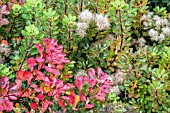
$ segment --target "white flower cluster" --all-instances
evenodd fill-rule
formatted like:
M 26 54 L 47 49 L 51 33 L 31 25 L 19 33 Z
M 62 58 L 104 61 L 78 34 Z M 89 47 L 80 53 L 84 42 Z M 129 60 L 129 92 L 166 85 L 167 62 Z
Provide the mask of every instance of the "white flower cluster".
M 84 36 L 85 36 L 87 28 L 89 27 L 89 24 L 85 23 L 77 23 L 77 27 L 76 31 L 79 35 L 82 39 Z
M 143 38 L 139 38 L 137 42 L 138 42 L 140 47 L 144 47 L 146 42 L 147 41 Z
M 99 31 L 104 30 L 108 28 L 109 28 L 110 24 L 108 19 L 107 16 L 103 16 L 105 15 L 99 14 L 93 15 L 92 12 L 90 12 L 89 10 L 85 10 L 81 12 L 78 17 L 77 27 L 76 31 L 82 39 L 86 34 L 86 30 L 88 29 L 90 22 L 92 22 L 94 20 L 96 22 L 97 28 Z
M 148 13 L 147 15 L 143 15 L 141 19 L 142 22 L 143 20 L 144 29 L 147 30 L 148 30 L 148 34 L 151 38 L 151 40 L 156 41 L 161 41 L 162 43 L 163 39 L 164 41 L 166 37 L 170 37 L 170 15 L 169 13 L 168 18 L 161 18 L 160 16 L 152 14 L 154 13 L 152 12 Z
M 10 50 L 8 46 L 4 44 L 0 44 L 0 64 L 3 63 L 4 57 L 2 56 L 4 56 L 8 57 L 9 55 Z
M 85 22 L 90 23 L 94 18 L 92 13 L 88 10 L 85 10 L 81 12 L 78 17 L 80 23 L 81 22 Z
M 9 56 L 9 54 L 10 50 L 8 46 L 4 44 L 0 44 L 0 54 L 3 54 L 5 56 Z
M 105 16 L 101 14 L 97 14 L 95 20 L 97 26 L 99 31 L 101 30 L 105 30 L 105 29 L 109 28 L 110 24 L 108 19 L 106 14 L 106 16 Z

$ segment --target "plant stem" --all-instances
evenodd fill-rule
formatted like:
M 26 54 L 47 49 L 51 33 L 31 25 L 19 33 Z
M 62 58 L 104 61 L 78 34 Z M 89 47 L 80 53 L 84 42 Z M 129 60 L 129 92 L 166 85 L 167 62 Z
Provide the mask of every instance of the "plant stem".
M 65 6 L 64 13 L 66 16 L 67 13 L 68 1 L 69 0 L 65 0 Z
M 122 17 L 119 9 L 118 12 L 119 16 L 120 28 L 120 36 L 121 40 L 120 51 L 122 49 L 123 41 L 123 30 L 122 21 Z
M 80 11 L 82 12 L 84 0 L 81 0 L 80 7 Z
M 33 45 L 33 37 L 31 37 L 31 41 L 30 41 L 26 50 L 26 53 L 25 53 L 23 61 L 21 63 L 19 70 L 21 70 L 25 60 L 26 60 L 26 59 L 28 55 L 28 53 L 30 49 Z

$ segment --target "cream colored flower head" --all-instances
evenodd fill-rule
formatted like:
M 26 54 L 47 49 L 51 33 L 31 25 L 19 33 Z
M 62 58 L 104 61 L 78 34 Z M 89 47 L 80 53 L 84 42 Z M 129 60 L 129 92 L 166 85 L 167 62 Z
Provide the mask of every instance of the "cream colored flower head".
M 164 27 L 163 29 L 162 27 L 162 31 L 164 35 L 169 36 L 170 36 L 170 28 L 168 27 Z
M 108 28 L 109 28 L 110 24 L 108 19 L 106 14 L 106 16 L 105 16 L 101 14 L 96 14 L 96 16 L 95 21 L 99 31 L 104 30 Z
M 154 30 L 155 29 L 150 29 L 148 35 L 149 33 L 149 35 L 151 38 L 151 40 L 156 41 L 158 41 L 159 37 L 158 36 L 158 31 Z
M 89 10 L 85 10 L 81 12 L 78 17 L 80 23 L 81 22 L 85 22 L 90 23 L 93 19 L 94 18 L 92 12 L 89 11 Z
M 85 35 L 86 33 L 86 31 L 89 26 L 87 23 L 77 23 L 77 26 L 76 31 L 79 35 L 82 39 Z

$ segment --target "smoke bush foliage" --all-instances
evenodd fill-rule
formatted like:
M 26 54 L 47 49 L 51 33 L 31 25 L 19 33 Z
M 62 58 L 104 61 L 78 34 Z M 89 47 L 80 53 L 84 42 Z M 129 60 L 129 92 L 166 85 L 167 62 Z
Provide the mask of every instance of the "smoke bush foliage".
M 155 7 L 151 13 L 148 9 L 148 0 L 56 0 L 0 0 L 0 112 L 15 112 L 19 113 L 26 112 L 39 112 L 43 113 L 48 112 L 86 112 L 107 112 L 111 113 L 130 112 L 144 113 L 161 112 L 170 112 L 170 80 L 170 50 L 169 46 L 170 32 L 170 14 L 167 13 L 166 8 L 160 7 Z

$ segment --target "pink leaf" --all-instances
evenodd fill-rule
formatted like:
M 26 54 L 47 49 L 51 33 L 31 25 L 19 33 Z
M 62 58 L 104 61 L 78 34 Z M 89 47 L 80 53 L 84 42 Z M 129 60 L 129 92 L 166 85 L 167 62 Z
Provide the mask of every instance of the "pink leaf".
M 24 71 L 20 70 L 18 72 L 17 70 L 16 76 L 18 79 L 25 80 L 24 75 Z
M 97 70 L 98 77 L 100 77 L 103 73 L 101 68 L 99 67 Z
M 42 57 L 37 57 L 36 60 L 38 62 L 42 62 L 40 63 L 44 62 L 44 59 L 40 58 Z
M 8 97 L 12 100 L 17 100 L 17 97 L 12 95 Z
M 9 78 L 7 76 L 3 76 L 0 80 L 0 89 L 5 89 L 3 88 L 9 87 Z M 1 92 L 1 91 L 0 90 L 0 92 Z
M 62 64 L 60 64 L 55 67 L 60 70 L 64 68 L 64 65 Z
M 77 88 L 81 91 L 82 90 L 82 86 L 83 86 L 81 82 L 79 80 L 75 80 L 75 84 Z
M 83 93 L 80 93 L 80 99 L 82 102 L 86 101 L 86 98 Z
M 10 112 L 13 108 L 13 102 L 7 101 L 6 102 L 5 111 Z
M 43 107 L 46 111 L 49 105 L 49 101 L 45 100 L 43 101 L 42 102 L 42 109 Z
M 88 70 L 88 74 L 90 78 L 94 78 L 95 74 L 95 70 L 93 68 L 90 68 L 89 72 Z
M 91 79 L 88 80 L 88 82 L 90 85 L 90 87 L 94 87 L 96 83 L 96 80 L 91 78 Z
M 0 103 L 0 111 L 1 113 L 4 109 L 4 108 Z
M 107 73 L 103 73 L 105 74 L 100 75 L 99 79 L 102 80 L 106 79 L 107 77 Z
M 94 104 L 86 104 L 85 107 L 86 109 L 90 109 L 94 107 Z
M 34 66 L 36 66 L 37 63 L 36 62 L 34 58 L 32 57 L 30 58 L 28 58 L 28 65 L 31 71 L 33 70 Z
M 51 72 L 57 75 L 60 75 L 60 72 L 55 69 L 52 69 L 52 68 L 48 66 L 44 66 L 44 68 L 46 71 L 51 73 Z

